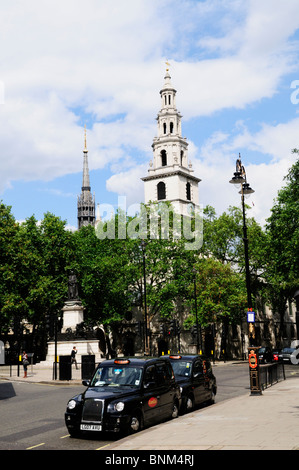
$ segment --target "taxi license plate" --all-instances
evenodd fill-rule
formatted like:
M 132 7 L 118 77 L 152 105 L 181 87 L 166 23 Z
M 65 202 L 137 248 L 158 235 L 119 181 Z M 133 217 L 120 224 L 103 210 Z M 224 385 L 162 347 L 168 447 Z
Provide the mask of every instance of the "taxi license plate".
M 102 426 L 100 425 L 83 424 L 82 424 L 81 423 L 80 428 L 83 431 L 102 431 Z

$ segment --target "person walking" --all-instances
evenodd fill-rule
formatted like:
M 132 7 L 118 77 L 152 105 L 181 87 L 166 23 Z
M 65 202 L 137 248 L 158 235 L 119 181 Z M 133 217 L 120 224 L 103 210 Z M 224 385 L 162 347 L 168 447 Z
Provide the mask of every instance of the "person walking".
M 71 364 L 73 364 L 74 363 L 76 367 L 77 370 L 78 368 L 76 358 L 77 350 L 75 346 L 74 346 L 71 353 Z
M 27 378 L 27 368 L 29 364 L 28 356 L 26 352 L 27 351 L 23 351 L 22 357 L 22 361 L 24 370 L 24 377 L 22 378 Z

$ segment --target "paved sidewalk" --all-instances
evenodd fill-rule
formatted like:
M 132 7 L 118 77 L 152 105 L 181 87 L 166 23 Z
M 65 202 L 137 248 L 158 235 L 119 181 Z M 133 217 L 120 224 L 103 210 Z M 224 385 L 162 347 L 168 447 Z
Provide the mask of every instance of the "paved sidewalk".
M 262 395 L 251 396 L 250 394 L 227 400 L 217 404 L 217 396 L 214 404 L 178 418 L 147 429 L 137 434 L 118 441 L 109 446 L 106 450 L 197 450 L 299 450 L 299 378 L 290 378 L 263 391 Z
M 59 364 L 57 364 L 57 380 L 53 380 L 54 375 L 53 370 L 53 364 L 42 362 L 37 364 L 31 365 L 28 366 L 27 374 L 27 378 L 24 378 L 24 373 L 22 364 L 19 368 L 19 377 L 17 374 L 17 367 L 15 364 L 11 369 L 9 365 L 5 366 L 0 366 L 0 380 L 3 379 L 15 381 L 18 380 L 18 381 L 54 384 L 57 385 L 73 385 L 75 384 L 82 385 L 81 372 L 81 367 L 79 366 L 77 371 L 74 364 L 72 367 L 72 379 L 69 381 L 59 380 Z
M 251 396 L 250 393 L 218 403 L 216 394 L 216 403 L 170 421 L 149 428 L 132 436 L 113 442 L 103 450 L 109 451 L 156 450 L 253 450 L 299 450 L 299 380 L 298 375 L 276 384 L 265 390 L 262 395 Z M 72 370 L 73 379 L 69 381 L 52 380 L 52 367 L 38 364 L 28 368 L 28 377 L 23 379 L 23 370 L 20 366 L 20 376 L 10 377 L 9 369 L 0 367 L 0 380 L 20 381 L 61 385 L 81 385 L 81 371 Z M 227 364 L 216 364 L 223 367 Z

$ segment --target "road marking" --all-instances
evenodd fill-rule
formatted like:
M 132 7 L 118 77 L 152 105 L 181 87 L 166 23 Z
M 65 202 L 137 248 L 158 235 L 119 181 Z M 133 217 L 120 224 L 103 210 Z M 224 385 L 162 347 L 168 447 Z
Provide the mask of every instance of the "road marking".
M 66 438 L 70 436 L 70 434 L 68 434 L 59 438 L 62 439 Z
M 45 445 L 45 443 L 42 443 L 35 445 L 27 448 L 26 450 L 29 450 L 40 446 Z
M 100 450 L 111 445 L 112 444 L 109 444 L 105 445 L 101 447 L 96 449 L 96 450 Z

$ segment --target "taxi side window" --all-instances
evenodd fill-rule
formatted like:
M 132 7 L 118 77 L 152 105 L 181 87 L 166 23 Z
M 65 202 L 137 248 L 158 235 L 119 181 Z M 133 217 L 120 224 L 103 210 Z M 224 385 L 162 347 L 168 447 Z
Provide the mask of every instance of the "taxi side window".
M 148 367 L 147 368 L 145 372 L 144 379 L 144 385 L 147 386 L 149 385 L 147 384 L 151 384 L 152 387 L 156 380 L 155 375 L 155 367 L 156 366 L 152 365 Z
M 200 361 L 196 361 L 198 362 L 195 362 L 193 369 L 193 377 L 199 377 L 203 375 L 203 367 L 201 362 Z
M 159 386 L 167 384 L 171 381 L 171 374 L 169 368 L 168 368 L 166 363 L 158 363 L 157 365 L 156 363 L 157 379 L 157 385 Z

